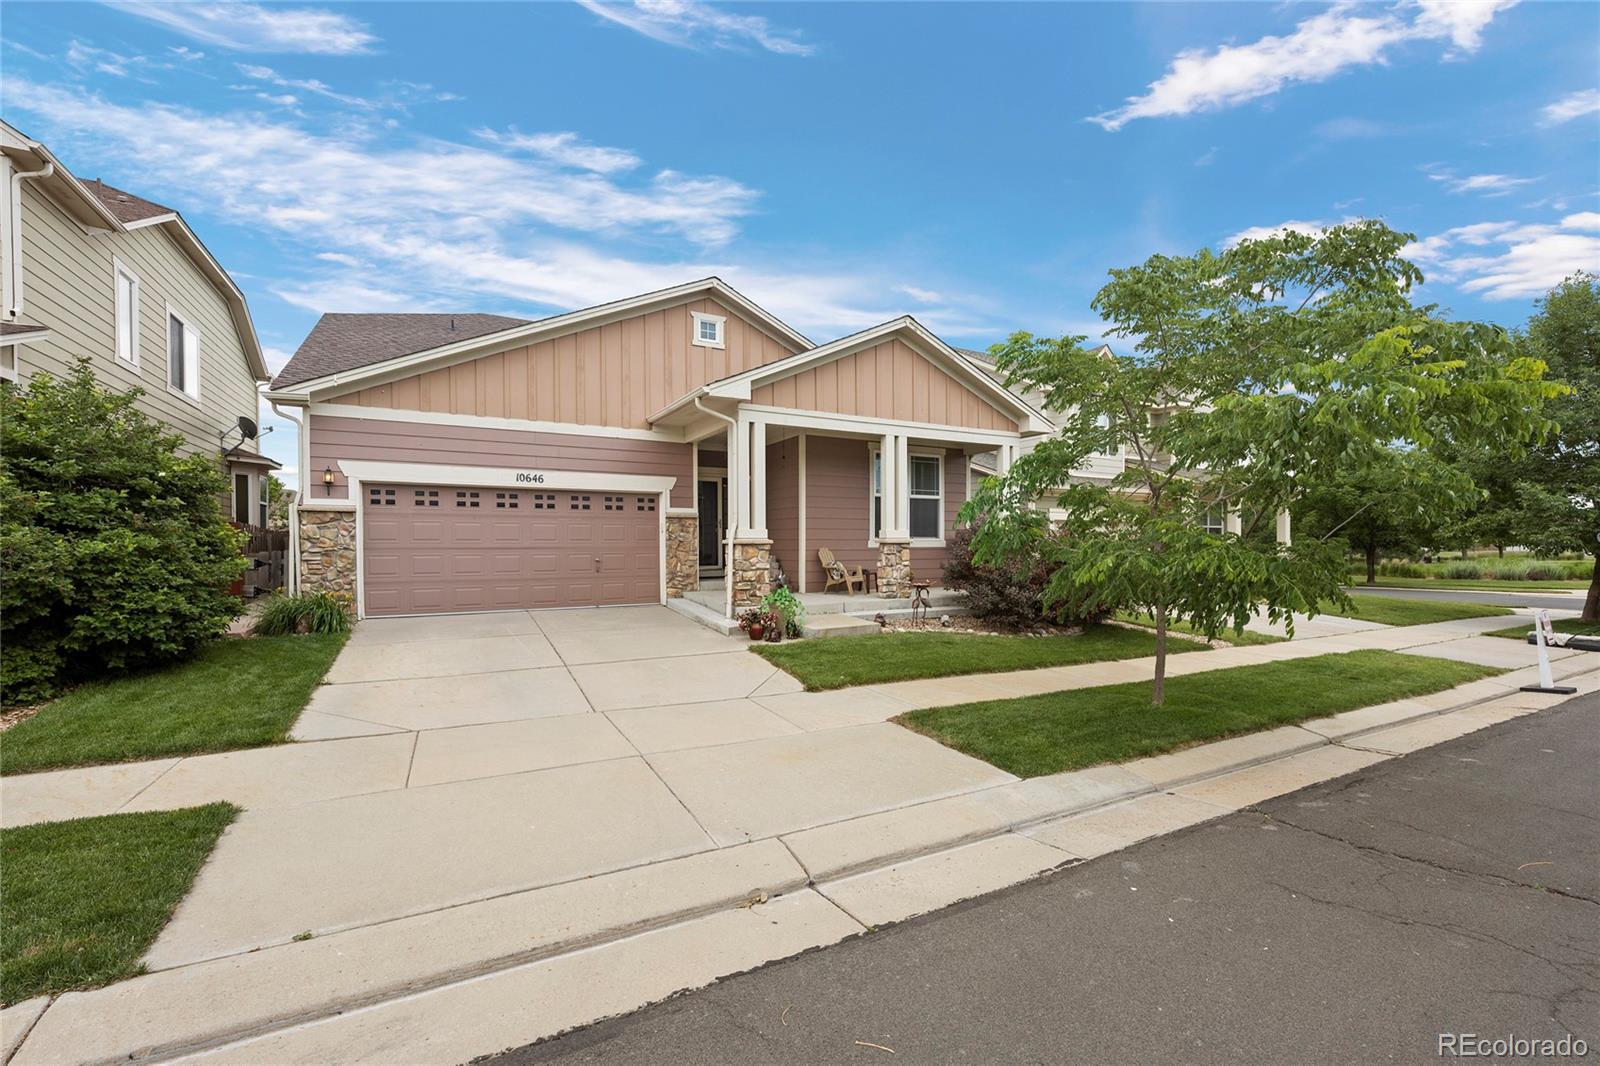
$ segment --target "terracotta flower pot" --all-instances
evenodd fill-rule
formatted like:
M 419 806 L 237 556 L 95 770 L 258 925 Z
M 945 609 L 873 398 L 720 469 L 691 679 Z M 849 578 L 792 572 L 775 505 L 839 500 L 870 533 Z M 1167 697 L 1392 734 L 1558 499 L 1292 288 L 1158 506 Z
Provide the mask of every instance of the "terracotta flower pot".
M 765 633 L 765 627 L 760 623 L 752 623 L 749 627 L 749 634 L 751 641 L 755 642 L 763 640 Z

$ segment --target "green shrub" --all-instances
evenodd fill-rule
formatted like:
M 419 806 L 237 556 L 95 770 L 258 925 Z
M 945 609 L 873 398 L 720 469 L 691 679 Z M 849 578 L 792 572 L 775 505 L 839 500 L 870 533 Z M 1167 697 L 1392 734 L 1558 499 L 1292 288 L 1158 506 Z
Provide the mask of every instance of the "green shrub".
M 9 706 L 47 699 L 64 684 L 161 664 L 184 657 L 223 631 L 240 608 L 226 589 L 245 569 L 240 537 L 226 522 L 220 503 L 229 485 L 213 457 L 179 454 L 186 442 L 134 407 L 137 389 L 122 394 L 99 386 L 86 359 L 62 380 L 39 373 L 26 389 L 0 382 L 0 566 L 6 578 L 0 589 L 0 700 Z
M 798 637 L 802 635 L 805 613 L 805 607 L 789 588 L 780 587 L 772 590 L 761 602 L 761 607 L 770 615 L 775 615 L 782 620 L 786 637 Z
M 1043 597 L 1052 571 L 1041 559 L 1019 562 L 1011 566 L 977 565 L 973 559 L 973 528 L 960 526 L 949 537 L 943 577 L 945 586 L 966 592 L 966 608 L 972 616 L 999 626 L 1032 628 L 1044 621 L 1063 623 L 1084 623 L 1101 621 L 1115 613 L 1117 605 L 1105 603 L 1086 617 L 1073 620 L 1044 608 Z
M 292 595 L 274 592 L 252 625 L 252 634 L 259 636 L 275 636 L 312 633 L 335 634 L 348 632 L 351 626 L 352 600 L 348 597 L 325 592 L 304 592 Z
M 1389 561 L 1381 563 L 1378 568 L 1379 575 L 1383 576 L 1413 578 L 1422 578 L 1428 575 L 1427 569 L 1421 564 Z
M 1443 578 L 1454 580 L 1478 580 L 1484 577 L 1482 567 L 1477 563 L 1465 561 L 1446 563 L 1439 572 Z

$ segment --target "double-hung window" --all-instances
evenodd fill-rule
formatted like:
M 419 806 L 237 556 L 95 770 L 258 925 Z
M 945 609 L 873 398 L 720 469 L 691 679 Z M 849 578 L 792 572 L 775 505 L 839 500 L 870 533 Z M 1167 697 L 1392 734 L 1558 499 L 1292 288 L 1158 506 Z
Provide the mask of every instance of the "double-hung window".
M 907 498 L 909 534 L 914 542 L 943 543 L 943 460 L 940 456 L 911 454 L 908 458 L 909 467 L 908 482 L 903 488 Z M 872 454 L 871 501 L 871 538 L 876 540 L 882 528 L 882 455 L 875 450 Z
M 119 362 L 137 368 L 139 359 L 138 327 L 139 279 L 119 261 L 114 261 L 116 355 Z
M 199 400 L 200 349 L 201 339 L 199 332 L 177 311 L 168 307 L 168 385 L 171 390 L 182 394 L 193 400 Z

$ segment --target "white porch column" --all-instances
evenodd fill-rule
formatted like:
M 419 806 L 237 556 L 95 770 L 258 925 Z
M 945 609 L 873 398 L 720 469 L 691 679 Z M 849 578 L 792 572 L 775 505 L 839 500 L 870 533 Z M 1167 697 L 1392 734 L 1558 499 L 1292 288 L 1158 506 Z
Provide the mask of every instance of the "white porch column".
M 996 459 L 996 475 L 1004 478 L 1008 473 L 1015 455 L 1015 446 L 1010 444 L 1001 444 L 997 452 Z
M 895 481 L 896 489 L 893 527 L 895 536 L 904 538 L 909 536 L 909 465 L 908 436 L 899 433 L 895 439 Z
M 896 477 L 896 434 L 885 434 L 880 438 L 879 457 L 879 487 L 881 500 L 879 528 L 873 532 L 879 538 L 888 538 L 894 536 L 896 510 L 893 502 L 898 497 L 898 487 Z
M 1286 508 L 1277 512 L 1276 525 L 1276 539 L 1278 544 L 1287 546 L 1292 543 L 1291 534 L 1291 518 L 1290 513 Z
M 749 425 L 750 435 L 749 445 L 751 458 L 750 519 L 749 537 L 760 539 L 767 538 L 767 462 L 766 421 L 752 420 Z
M 730 446 L 728 454 L 728 474 L 729 490 L 733 498 L 731 502 L 736 538 L 748 537 L 751 524 L 751 498 L 749 474 L 751 467 L 750 442 L 750 422 L 741 414 L 736 425 L 730 428 Z
M 1242 515 L 1237 507 L 1229 507 L 1224 517 L 1224 528 L 1226 533 L 1237 536 L 1242 534 Z

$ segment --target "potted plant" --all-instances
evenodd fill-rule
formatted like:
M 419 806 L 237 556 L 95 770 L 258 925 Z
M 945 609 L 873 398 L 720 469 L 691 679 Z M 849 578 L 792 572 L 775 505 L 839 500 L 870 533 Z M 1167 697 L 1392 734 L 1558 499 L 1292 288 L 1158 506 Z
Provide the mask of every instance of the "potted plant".
M 746 632 L 752 641 L 759 641 L 764 639 L 766 633 L 765 614 L 761 609 L 753 608 L 741 612 L 738 619 L 739 627 Z
M 765 637 L 767 642 L 777 643 L 782 641 L 786 627 L 786 622 L 782 612 L 774 608 L 767 611 L 764 619 Z
M 767 614 L 766 622 L 769 632 L 774 628 L 780 631 L 779 640 L 784 636 L 797 638 L 803 635 L 803 625 L 805 614 L 804 605 L 789 588 L 774 588 L 762 601 L 761 607 Z

